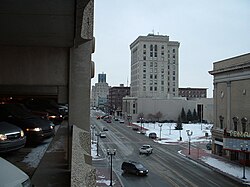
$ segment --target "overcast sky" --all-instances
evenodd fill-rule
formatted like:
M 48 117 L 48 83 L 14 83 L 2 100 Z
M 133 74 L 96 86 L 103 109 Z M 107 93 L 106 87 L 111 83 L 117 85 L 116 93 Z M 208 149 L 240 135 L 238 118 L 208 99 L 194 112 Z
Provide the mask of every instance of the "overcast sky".
M 179 87 L 195 87 L 208 88 L 208 97 L 212 97 L 213 83 L 213 77 L 207 72 L 213 69 L 213 62 L 244 54 L 250 52 L 250 0 L 125 0 L 95 0 L 94 33 L 96 40 L 95 52 L 92 57 L 95 63 L 95 78 L 92 79 L 92 85 L 98 82 L 98 73 L 105 73 L 107 76 L 107 83 L 111 86 L 118 86 L 122 84 L 130 86 L 130 50 L 129 45 L 139 36 L 145 36 L 151 33 L 169 36 L 171 41 L 180 41 L 179 56 Z

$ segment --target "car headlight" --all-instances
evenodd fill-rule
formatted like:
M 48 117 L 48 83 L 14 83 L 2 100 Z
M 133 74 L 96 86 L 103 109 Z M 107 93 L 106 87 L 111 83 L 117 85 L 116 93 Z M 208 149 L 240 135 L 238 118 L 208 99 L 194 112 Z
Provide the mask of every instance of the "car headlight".
M 138 171 L 141 173 L 143 173 L 143 171 Z
M 7 136 L 4 134 L 0 134 L 0 140 L 3 141 L 7 139 Z
M 36 131 L 37 132 L 42 131 L 42 128 L 27 128 L 26 131 Z
M 49 116 L 49 118 L 55 119 L 57 117 L 55 116 Z
M 54 129 L 54 126 L 52 125 L 50 125 L 50 129 Z
M 24 137 L 24 133 L 22 129 L 20 132 L 21 133 L 21 137 Z

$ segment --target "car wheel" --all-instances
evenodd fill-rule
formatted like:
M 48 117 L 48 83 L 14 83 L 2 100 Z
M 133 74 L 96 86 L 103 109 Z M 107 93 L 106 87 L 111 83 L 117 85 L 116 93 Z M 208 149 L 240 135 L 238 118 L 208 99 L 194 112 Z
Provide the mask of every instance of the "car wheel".
M 139 174 L 138 170 L 136 173 L 137 177 Z

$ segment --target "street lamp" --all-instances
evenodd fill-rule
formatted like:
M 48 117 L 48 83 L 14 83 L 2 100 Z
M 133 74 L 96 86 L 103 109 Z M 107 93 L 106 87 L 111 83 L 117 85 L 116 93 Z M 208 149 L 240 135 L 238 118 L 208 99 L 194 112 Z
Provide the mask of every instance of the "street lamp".
M 144 118 L 140 117 L 141 129 L 142 132 L 142 123 L 143 119 Z
M 186 130 L 188 138 L 189 138 L 189 156 L 190 154 L 190 143 L 191 137 L 193 133 L 193 131 L 187 130 Z
M 95 134 L 97 137 L 97 155 L 95 156 L 99 156 L 98 152 L 99 150 L 99 142 L 100 132 L 96 132 L 96 134 Z
M 159 123 L 158 125 L 160 128 L 160 139 L 161 141 L 161 137 L 162 125 L 164 125 Z
M 107 154 L 110 155 L 111 162 L 110 160 L 111 163 L 110 172 L 110 186 L 112 186 L 112 155 L 113 157 L 116 153 L 116 149 L 107 149 Z
M 94 133 L 95 125 L 91 125 L 92 133 L 92 145 L 94 142 Z
M 242 179 L 246 179 L 245 175 L 245 171 L 246 159 L 246 153 L 248 150 L 248 144 L 247 143 L 243 145 L 241 142 L 241 151 L 243 152 L 244 156 L 243 172 L 243 176 Z

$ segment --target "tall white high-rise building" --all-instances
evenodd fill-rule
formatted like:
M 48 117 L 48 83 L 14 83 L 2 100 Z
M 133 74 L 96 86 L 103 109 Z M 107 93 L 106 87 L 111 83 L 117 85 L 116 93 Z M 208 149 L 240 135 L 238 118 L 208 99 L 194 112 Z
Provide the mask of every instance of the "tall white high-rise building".
M 179 78 L 179 49 L 180 43 L 176 41 L 169 41 L 169 36 L 161 35 L 148 34 L 147 36 L 140 36 L 130 45 L 131 55 L 131 96 L 134 97 L 166 98 L 178 96 Z
M 98 75 L 98 83 L 95 83 L 94 87 L 93 85 L 92 88 L 92 106 L 102 108 L 107 104 L 107 98 L 109 93 L 109 89 L 110 87 L 106 81 L 106 74 L 102 73 L 101 73 L 99 74 Z

